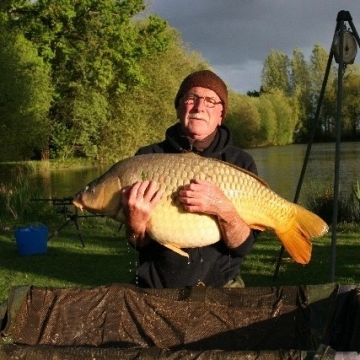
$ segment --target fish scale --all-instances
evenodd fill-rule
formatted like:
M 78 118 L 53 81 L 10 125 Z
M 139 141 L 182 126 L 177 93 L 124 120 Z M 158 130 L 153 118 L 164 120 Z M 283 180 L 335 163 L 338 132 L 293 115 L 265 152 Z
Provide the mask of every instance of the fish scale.
M 155 180 L 166 192 L 153 210 L 147 226 L 147 232 L 151 238 L 168 247 L 182 255 L 188 255 L 180 249 L 210 245 L 220 240 L 221 234 L 216 217 L 209 215 L 186 212 L 177 198 L 177 194 L 180 188 L 195 179 L 205 180 L 215 183 L 231 201 L 242 219 L 252 228 L 263 230 L 268 228 L 273 230 L 289 254 L 299 263 L 306 264 L 310 260 L 312 247 L 310 239 L 322 236 L 328 231 L 328 226 L 320 217 L 306 209 L 283 198 L 272 191 L 262 179 L 251 173 L 234 165 L 217 160 L 203 157 L 192 153 L 184 154 L 151 154 L 135 156 L 122 160 L 111 167 L 108 171 L 92 182 L 76 195 L 73 202 L 78 208 L 105 215 L 121 222 L 126 221 L 121 208 L 121 189 L 143 180 Z

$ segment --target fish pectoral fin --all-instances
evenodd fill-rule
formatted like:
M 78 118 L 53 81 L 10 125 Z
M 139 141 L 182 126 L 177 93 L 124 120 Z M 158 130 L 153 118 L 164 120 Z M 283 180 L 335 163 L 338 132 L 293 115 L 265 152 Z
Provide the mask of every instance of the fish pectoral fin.
M 162 244 L 162 245 L 175 252 L 182 256 L 189 258 L 189 254 L 187 254 L 187 253 L 176 246 L 171 244 Z
M 267 228 L 263 226 L 258 224 L 252 224 L 250 225 L 249 225 L 251 229 L 262 231 L 265 231 L 266 229 Z

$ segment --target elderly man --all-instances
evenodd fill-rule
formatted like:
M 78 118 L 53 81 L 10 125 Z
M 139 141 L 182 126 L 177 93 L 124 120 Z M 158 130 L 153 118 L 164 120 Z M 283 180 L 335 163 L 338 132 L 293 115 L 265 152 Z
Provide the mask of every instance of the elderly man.
M 152 210 L 163 194 L 154 181 L 142 181 L 125 190 L 123 194 L 123 204 L 126 212 L 127 222 L 126 232 L 129 240 L 139 253 L 139 265 L 136 272 L 136 284 L 142 287 L 159 288 L 179 288 L 202 285 L 216 287 L 244 287 L 240 274 L 240 266 L 244 258 L 251 250 L 256 238 L 256 232 L 250 229 L 237 212 L 231 202 L 217 186 L 207 181 L 194 180 L 179 191 L 178 198 L 187 211 L 214 215 L 217 219 L 222 236 L 221 240 L 215 244 L 198 248 L 182 249 L 189 254 L 189 259 L 178 254 L 151 240 L 146 232 L 146 226 Z M 257 170 L 253 158 L 242 150 L 233 146 L 229 129 L 222 124 L 228 109 L 228 94 L 226 85 L 220 77 L 208 70 L 201 70 L 188 75 L 181 84 L 175 98 L 175 108 L 179 122 L 167 129 L 165 136 L 165 140 L 139 149 L 135 154 L 193 152 L 205 157 L 216 158 L 236 165 L 256 174 Z

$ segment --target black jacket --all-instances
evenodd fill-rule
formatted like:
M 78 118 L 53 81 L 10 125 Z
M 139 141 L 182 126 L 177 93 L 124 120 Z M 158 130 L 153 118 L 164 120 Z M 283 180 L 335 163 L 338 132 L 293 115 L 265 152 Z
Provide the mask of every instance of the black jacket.
M 141 287 L 160 288 L 181 288 L 201 284 L 214 287 L 221 287 L 237 275 L 241 263 L 244 258 L 251 250 L 256 239 L 256 232 L 252 231 L 248 239 L 236 249 L 228 249 L 221 240 L 215 244 L 198 248 L 182 249 L 189 254 L 189 260 L 154 241 L 150 244 L 139 249 L 139 266 L 137 270 L 136 284 Z M 200 153 L 201 156 L 219 159 L 234 164 L 251 172 L 257 174 L 256 166 L 252 157 L 247 153 L 231 144 L 231 135 L 229 129 L 222 124 L 218 129 L 217 133 L 210 146 Z M 166 132 L 166 137 L 164 141 L 141 148 L 137 151 L 135 155 L 154 153 L 176 153 L 193 150 L 186 137 L 180 137 L 180 124 L 178 123 L 169 128 Z

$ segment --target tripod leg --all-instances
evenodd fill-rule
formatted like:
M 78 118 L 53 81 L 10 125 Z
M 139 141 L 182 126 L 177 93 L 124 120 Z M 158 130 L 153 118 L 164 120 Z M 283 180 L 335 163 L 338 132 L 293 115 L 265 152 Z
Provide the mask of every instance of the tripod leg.
M 77 232 L 80 239 L 80 241 L 83 247 L 85 247 L 85 246 L 82 236 L 78 223 L 78 216 L 76 215 L 74 215 L 72 220 L 74 221 L 76 229 L 77 229 Z
M 52 233 L 48 238 L 48 240 L 49 240 L 56 235 L 65 227 L 71 222 L 69 221 L 72 221 L 71 217 L 70 219 L 69 219 L 57 229 L 54 231 Z
M 281 246 L 281 247 L 278 258 L 276 267 L 275 272 L 273 278 L 274 282 L 277 278 L 278 274 L 282 259 L 284 251 L 285 250 L 283 246 Z

